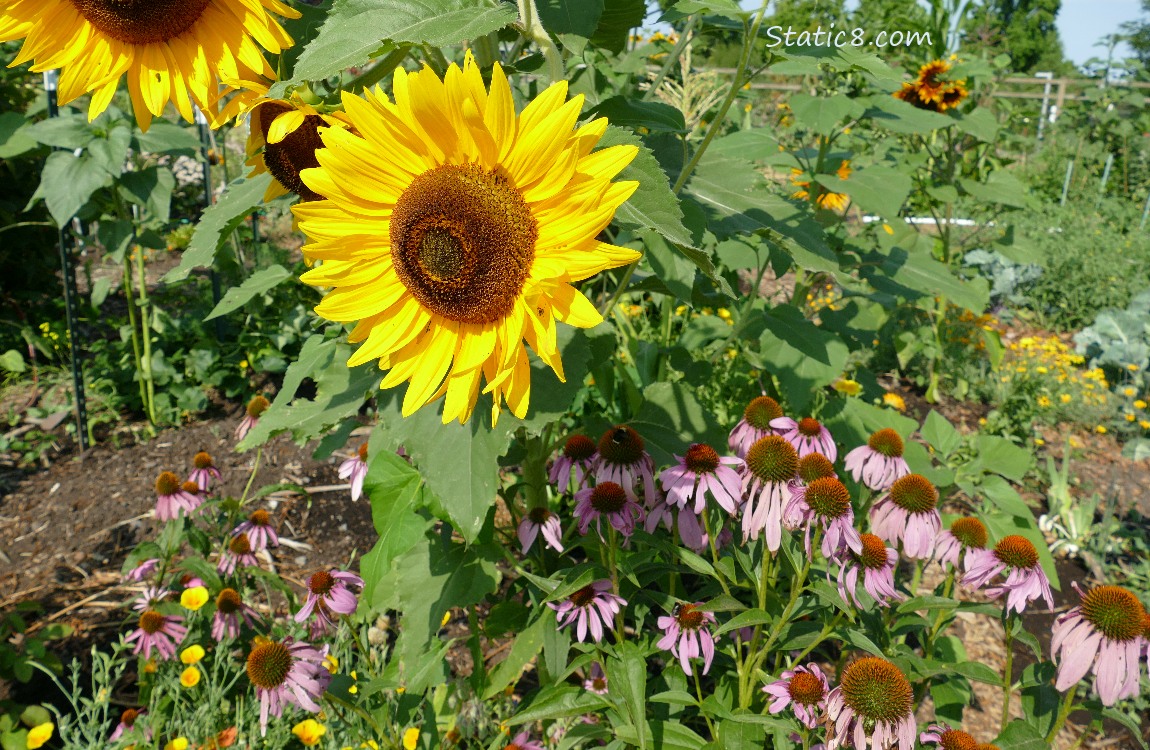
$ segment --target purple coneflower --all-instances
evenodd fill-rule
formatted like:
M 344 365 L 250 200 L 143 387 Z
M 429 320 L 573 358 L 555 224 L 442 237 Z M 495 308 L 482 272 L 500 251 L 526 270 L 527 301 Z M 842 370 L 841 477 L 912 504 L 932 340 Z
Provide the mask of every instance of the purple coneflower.
M 882 658 L 864 657 L 847 666 L 843 671 L 840 684 L 830 692 L 827 701 L 827 716 L 834 725 L 827 731 L 827 750 L 834 750 L 846 746 L 864 750 L 867 746 L 889 750 L 913 750 L 915 743 L 916 723 L 912 712 L 913 692 L 908 680 L 894 664 Z
M 150 558 L 143 561 L 135 567 L 128 571 L 122 578 L 126 581 L 133 581 L 138 582 L 149 576 L 158 569 L 160 560 L 157 558 Z
M 211 455 L 204 451 L 199 451 L 193 458 L 193 470 L 188 477 L 188 481 L 194 482 L 202 492 L 209 492 L 212 482 L 219 482 L 221 478 L 221 473 L 214 465 Z
M 894 429 L 886 428 L 873 433 L 870 437 L 867 444 L 854 449 L 847 454 L 844 461 L 845 468 L 849 471 L 856 482 L 860 481 L 869 488 L 876 491 L 888 489 L 895 480 L 910 473 L 910 469 L 903 457 L 904 444 L 900 435 Z
M 666 632 L 657 644 L 658 648 L 668 650 L 678 659 L 686 675 L 692 676 L 691 658 L 703 657 L 704 662 L 702 674 L 707 674 L 711 667 L 714 655 L 714 640 L 707 625 L 718 622 L 713 613 L 698 609 L 704 602 L 676 604 L 669 616 L 660 616 L 657 621 L 658 626 Z
M 607 678 L 599 662 L 592 662 L 586 678 L 583 683 L 584 689 L 597 694 L 604 695 L 608 693 L 608 687 Z
M 223 574 L 230 575 L 234 573 L 237 565 L 258 567 L 259 563 L 253 552 L 248 534 L 241 532 L 231 538 L 217 565 L 217 571 Z
M 265 736 L 269 713 L 282 717 L 283 707 L 289 703 L 316 714 L 322 709 L 318 703 L 332 676 L 322 664 L 327 649 L 318 650 L 304 642 L 296 642 L 290 637 L 281 642 L 272 641 L 260 638 L 247 658 L 246 671 L 260 701 L 260 716 L 261 736 Z
M 820 453 L 811 453 L 799 458 L 797 474 L 788 485 L 790 499 L 784 508 L 783 519 L 783 527 L 792 531 L 810 523 L 810 510 L 805 500 L 806 487 L 817 479 L 826 478 L 838 478 L 832 462 Z
M 576 491 L 584 488 L 593 466 L 598 457 L 596 445 L 590 438 L 580 434 L 570 435 L 563 448 L 555 458 L 549 473 L 549 480 L 560 494 L 564 494 L 568 491 L 573 478 Z
M 837 580 L 839 594 L 845 601 L 849 597 L 860 609 L 862 605 L 857 593 L 858 578 L 861 570 L 864 589 L 879 606 L 889 606 L 892 600 L 902 601 L 905 597 L 894 588 L 894 570 L 899 556 L 894 549 L 886 547 L 882 539 L 875 535 L 863 532 L 860 536 L 862 548 L 860 553 L 846 552 L 840 568 Z
M 348 479 L 350 483 L 351 497 L 353 501 L 357 501 L 362 494 L 364 480 L 368 471 L 367 456 L 368 444 L 366 440 L 351 457 L 342 462 L 338 468 L 338 477 L 342 479 Z
M 763 687 L 762 691 L 773 697 L 768 710 L 772 714 L 778 714 L 790 705 L 801 723 L 809 729 L 814 729 L 819 723 L 820 715 L 826 711 L 827 697 L 830 689 L 827 678 L 816 663 L 781 672 L 780 679 Z
M 965 574 L 962 579 L 963 585 L 975 589 L 980 589 L 996 576 L 1009 569 L 1006 580 L 999 585 L 986 589 L 986 595 L 993 600 L 1007 593 L 1007 611 L 1023 612 L 1028 602 L 1041 598 L 1045 599 L 1049 608 L 1053 611 L 1053 597 L 1049 582 L 1039 563 L 1038 551 L 1028 539 L 1018 535 L 1009 535 L 1000 540 L 992 550 L 969 549 L 965 561 Z
M 149 608 L 140 615 L 137 628 L 124 641 L 136 643 L 133 653 L 138 655 L 142 650 L 145 659 L 149 659 L 154 648 L 163 659 L 175 658 L 176 647 L 187 634 L 187 628 L 177 623 L 184 621 L 182 617 L 165 615 Z
M 202 503 L 202 499 L 196 492 L 188 492 L 176 473 L 164 471 L 159 474 L 155 483 L 157 495 L 155 514 L 158 520 L 166 522 L 177 518 L 182 510 L 189 515 Z
M 820 477 L 801 487 L 792 486 L 792 500 L 789 509 L 797 505 L 805 528 L 804 545 L 807 555 L 811 556 L 811 531 L 814 526 L 824 529 L 821 547 L 822 555 L 828 559 L 837 554 L 841 547 L 847 547 L 856 554 L 861 553 L 862 545 L 858 531 L 854 527 L 854 515 L 849 492 L 844 484 L 835 477 Z
M 698 443 L 690 446 L 682 457 L 676 455 L 677 465 L 669 467 L 659 474 L 659 478 L 665 492 L 667 503 L 682 508 L 692 505 L 694 513 L 701 514 L 705 509 L 707 491 L 718 504 L 731 515 L 736 514 L 741 501 L 740 478 L 737 469 L 742 467 L 743 460 L 731 457 L 720 457 L 716 451 L 705 444 Z
M 742 517 L 743 542 L 758 538 L 759 534 L 765 532 L 766 545 L 771 552 L 777 551 L 781 543 L 783 509 L 789 498 L 788 484 L 796 477 L 799 458 L 795 449 L 787 440 L 777 435 L 768 435 L 754 443 L 746 452 L 746 467 L 742 482 L 747 498 Z
M 503 750 L 544 750 L 543 745 L 537 742 L 532 741 L 528 732 L 524 731 L 516 735 Z
M 146 586 L 141 593 L 134 601 L 131 608 L 141 612 L 149 609 L 153 609 L 155 605 L 161 602 L 169 596 L 172 592 L 163 586 L 157 585 L 152 586 Z
M 258 616 L 253 608 L 244 603 L 239 592 L 232 588 L 223 588 L 216 598 L 216 610 L 213 616 L 211 630 L 212 637 L 218 642 L 226 638 L 237 638 L 240 631 L 240 617 L 250 627 L 255 627 Z
M 940 533 L 936 541 L 934 559 L 942 565 L 950 564 L 957 569 L 961 567 L 963 558 L 973 549 L 984 550 L 988 542 L 988 533 L 986 527 L 979 519 L 971 517 L 963 517 L 953 521 L 949 529 Z
M 930 559 L 934 553 L 935 541 L 941 528 L 941 517 L 937 507 L 939 496 L 937 489 L 923 475 L 909 474 L 896 480 L 878 500 L 870 511 L 872 532 L 893 545 L 902 544 L 903 554 L 911 559 L 924 560 Z
M 598 455 L 593 465 L 596 482 L 612 482 L 622 487 L 631 498 L 637 500 L 635 489 L 636 482 L 642 481 L 645 504 L 649 508 L 655 503 L 654 462 L 645 450 L 645 443 L 635 430 L 625 425 L 620 425 L 607 430 L 602 436 L 598 444 Z
M 518 526 L 518 537 L 522 547 L 522 553 L 526 554 L 535 541 L 537 537 L 541 532 L 547 546 L 561 553 L 565 550 L 561 542 L 562 532 L 558 515 L 543 507 L 537 507 L 529 510 L 524 516 Z
M 743 417 L 736 425 L 730 434 L 728 442 L 729 448 L 740 458 L 745 458 L 747 452 L 754 443 L 767 436 L 779 434 L 777 430 L 771 427 L 771 421 L 783 416 L 783 412 L 777 401 L 765 395 L 754 398 L 745 409 Z
M 589 632 L 595 642 L 602 640 L 605 631 L 610 629 L 614 618 L 628 602 L 611 592 L 612 585 L 610 580 L 601 579 L 573 593 L 565 600 L 559 603 L 548 602 L 548 606 L 556 611 L 558 628 L 563 628 L 575 621 L 577 640 L 581 643 Z
M 1139 663 L 1144 644 L 1143 623 L 1146 612 L 1141 602 L 1128 590 L 1120 586 L 1106 585 L 1095 587 L 1084 593 L 1075 581 L 1073 585 L 1081 598 L 1080 604 L 1057 618 L 1053 627 L 1051 651 L 1058 664 L 1055 688 L 1063 693 L 1092 671 L 1095 676 L 1095 689 L 1103 706 L 1111 706 L 1119 700 L 1137 695 L 1139 688 Z
M 270 403 L 263 395 L 257 395 L 248 402 L 245 411 L 245 415 L 235 432 L 235 440 L 242 441 L 247 434 L 257 423 L 259 418 L 270 406 Z
M 703 552 L 708 547 L 708 538 L 700 521 L 700 517 L 690 508 L 678 509 L 673 506 L 662 503 L 657 503 L 655 508 L 647 512 L 644 521 L 644 530 L 652 534 L 661 522 L 669 532 L 677 523 L 680 539 L 685 546 L 696 552 Z
M 304 605 L 294 616 L 296 622 L 304 622 L 314 613 L 315 620 L 312 624 L 313 635 L 325 633 L 329 625 L 334 623 L 331 613 L 347 615 L 355 613 L 359 600 L 350 587 L 354 586 L 362 589 L 364 582 L 361 577 L 353 573 L 332 568 L 328 570 L 319 570 L 312 574 L 308 581 L 308 591 Z
M 233 537 L 243 534 L 247 535 L 249 545 L 252 551 L 256 552 L 279 545 L 278 536 L 272 523 L 269 511 L 262 509 L 257 509 L 251 513 L 247 521 L 241 523 L 230 533 Z
M 930 725 L 927 730 L 919 734 L 919 740 L 923 745 L 932 744 L 939 750 L 977 750 L 980 746 L 973 736 L 964 731 L 950 728 L 947 724 L 935 723 Z
M 138 718 L 147 713 L 147 708 L 142 708 L 138 709 L 128 708 L 122 712 L 120 720 L 107 741 L 114 742 L 127 733 L 132 731 Z M 150 742 L 151 734 L 151 730 L 145 727 L 144 732 L 145 738 Z
M 580 490 L 575 496 L 576 503 L 575 514 L 578 519 L 578 526 L 581 534 L 586 534 L 592 521 L 595 521 L 597 529 L 602 537 L 600 517 L 605 516 L 612 526 L 626 537 L 630 537 L 634 530 L 635 521 L 643 517 L 643 510 L 624 487 L 612 481 L 602 481 L 593 487 Z
M 786 416 L 771 420 L 771 426 L 796 449 L 800 457 L 809 453 L 820 453 L 833 462 L 837 457 L 837 449 L 833 438 L 829 430 L 816 419 L 809 417 L 805 417 L 798 421 Z

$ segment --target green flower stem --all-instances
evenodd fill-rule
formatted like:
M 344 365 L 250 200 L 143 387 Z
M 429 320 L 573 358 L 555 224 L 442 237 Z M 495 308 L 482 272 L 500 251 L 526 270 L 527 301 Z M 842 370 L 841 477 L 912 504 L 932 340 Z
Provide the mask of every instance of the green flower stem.
M 934 621 L 930 630 L 925 637 L 923 653 L 924 658 L 931 658 L 936 639 L 938 636 L 946 616 L 945 610 L 939 610 L 935 617 Z M 953 588 L 956 576 L 956 568 L 953 566 L 949 566 L 949 571 L 943 587 L 943 598 L 949 598 L 953 592 Z
M 718 565 L 720 558 L 718 553 L 714 534 L 712 532 L 709 516 L 705 509 L 702 515 L 704 530 L 707 536 L 712 559 L 712 563 L 716 573 L 716 576 L 724 593 L 730 596 L 731 592 L 725 576 Z
M 617 597 L 619 594 L 619 581 L 616 552 L 618 545 L 618 534 L 613 525 L 608 524 L 608 564 L 612 586 L 612 591 Z M 623 624 L 623 615 L 621 611 L 615 616 L 615 627 L 617 640 L 620 644 L 625 640 L 625 634 Z
M 1013 658 L 1013 637 L 1011 631 L 1012 620 L 1008 614 L 1003 620 L 1004 630 L 1004 641 L 1006 650 L 1003 683 L 1002 715 L 1000 725 L 1000 735 L 1009 722 L 1009 706 L 1011 691 L 1013 684 L 1013 672 L 1012 668 Z
M 367 89 L 378 83 L 386 76 L 393 72 L 411 52 L 411 45 L 403 44 L 379 60 L 369 69 L 350 81 L 348 85 L 348 91 L 359 92 Z
M 552 82 L 563 80 L 565 76 L 565 68 L 560 51 L 542 24 L 534 0 L 518 0 L 518 4 L 523 34 L 541 48 L 548 66 L 548 71 Z
M 259 468 L 262 455 L 262 445 L 258 447 L 252 470 L 240 500 L 240 505 L 241 507 L 246 504 L 247 497 Z
M 800 662 L 812 651 L 825 640 L 829 637 L 830 633 L 840 624 L 844 616 L 842 611 L 839 611 L 831 621 L 824 626 L 818 637 L 809 644 L 793 659 L 792 663 L 796 664 Z
M 912 597 L 918 596 L 919 589 L 921 582 L 924 566 L 922 560 L 916 560 L 911 582 L 910 587 L 910 592 Z
M 683 29 L 678 41 L 661 68 L 640 100 L 645 102 L 653 97 L 672 67 L 680 58 L 683 52 L 690 41 L 692 33 L 698 19 L 698 14 L 692 14 Z
M 695 694 L 700 705 L 700 713 L 704 719 L 710 732 L 712 740 L 718 740 L 718 735 L 715 726 L 706 711 L 702 710 L 703 695 L 701 687 L 698 668 L 694 668 L 692 671 L 695 689 Z
M 624 291 L 628 285 L 639 261 L 637 260 L 625 267 L 614 292 L 605 305 L 599 311 L 604 317 L 612 311 Z
M 150 323 L 151 315 L 146 283 L 146 274 L 143 247 L 136 245 L 139 293 L 136 301 L 140 308 L 140 322 L 142 338 L 142 346 L 143 366 L 141 372 L 146 386 L 147 400 L 145 404 L 147 415 L 151 424 L 156 426 L 157 422 L 155 407 L 155 387 L 152 369 L 151 346 L 151 327 Z
M 718 133 L 734 101 L 745 82 L 744 78 L 754 50 L 753 46 L 770 0 L 764 0 L 755 15 L 748 32 L 744 37 L 743 48 L 734 78 L 727 93 L 698 148 L 681 171 L 672 188 L 672 193 L 679 194 L 709 146 Z
M 137 322 L 135 297 L 131 281 L 131 259 L 125 254 L 122 278 L 124 294 L 127 304 L 131 335 L 131 340 L 134 364 L 138 373 L 142 373 L 143 367 L 139 337 L 139 330 Z M 139 377 L 137 381 L 142 408 L 147 412 L 147 397 L 146 388 L 143 378 Z
M 1047 744 L 1051 744 L 1057 736 L 1065 724 L 1072 709 L 1074 699 L 1078 686 L 1076 684 L 1071 686 L 1063 698 L 1054 724 L 1046 737 Z

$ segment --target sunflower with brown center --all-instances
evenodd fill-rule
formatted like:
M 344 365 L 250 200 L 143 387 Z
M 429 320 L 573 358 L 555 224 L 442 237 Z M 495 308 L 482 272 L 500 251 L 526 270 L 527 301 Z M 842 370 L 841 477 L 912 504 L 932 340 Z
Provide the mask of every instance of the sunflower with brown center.
M 567 82 L 554 83 L 516 115 L 509 81 L 496 63 L 489 90 L 469 53 L 462 68 L 452 64 L 442 81 L 429 67 L 415 73 L 395 71 L 392 100 L 380 89 L 342 97 L 346 115 L 356 132 L 328 126 L 320 134 L 324 147 L 315 153 L 320 166 L 300 173 L 305 186 L 326 199 L 293 207 L 308 242 L 304 256 L 324 263 L 302 276 L 306 283 L 330 289 L 315 312 L 336 322 L 357 322 L 348 340 L 361 344 L 348 366 L 376 359 L 386 372 L 381 388 L 408 383 L 402 406 L 404 417 L 442 396 L 444 421 L 468 422 L 481 391 L 492 394 L 491 420 L 494 424 L 504 404 L 519 418 L 527 415 L 531 377 L 527 346 L 562 380 L 565 376 L 556 337 L 557 322 L 589 329 L 603 320 L 574 283 L 638 259 L 640 254 L 596 239 L 639 183 L 610 181 L 636 157 L 637 147 L 622 145 L 593 151 L 608 126 L 602 117 L 576 128 L 583 105 L 582 94 L 567 101 Z
M 25 40 L 12 66 L 32 61 L 35 73 L 60 67 L 58 95 L 61 106 L 90 92 L 89 119 L 93 119 L 108 107 L 122 77 L 126 77 L 136 119 L 144 131 L 170 101 L 185 120 L 194 121 L 193 104 L 207 113 L 214 127 L 233 116 L 243 104 L 256 96 L 277 76 L 260 48 L 277 55 L 294 43 L 273 15 L 299 19 L 300 13 L 279 0 L 7 0 L 0 5 L 0 41 Z M 226 106 L 220 107 L 231 92 L 236 94 Z
M 304 183 L 300 175 L 303 170 L 320 167 L 314 152 L 323 147 L 319 133 L 321 128 L 332 127 L 347 128 L 348 124 L 342 112 L 322 113 L 296 95 L 287 100 L 261 98 L 252 106 L 250 128 L 246 149 L 247 158 L 246 165 L 253 168 L 248 177 L 268 172 L 274 178 L 262 197 L 265 202 L 289 193 L 296 193 L 303 201 L 315 201 L 324 198 Z

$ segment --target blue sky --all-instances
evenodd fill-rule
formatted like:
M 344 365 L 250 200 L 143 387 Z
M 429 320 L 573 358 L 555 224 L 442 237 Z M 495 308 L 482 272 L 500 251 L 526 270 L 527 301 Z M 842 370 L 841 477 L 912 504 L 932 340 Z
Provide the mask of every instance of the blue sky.
M 1140 16 L 1140 0 L 1062 0 L 1062 7 L 1057 21 L 1066 56 L 1079 65 L 1092 57 L 1105 57 L 1105 48 L 1093 46 L 1105 35 L 1118 32 L 1120 26 L 1123 22 L 1136 19 Z M 759 7 L 759 0 L 741 0 L 744 7 Z M 1120 57 L 1123 53 L 1121 46 L 1118 51 Z

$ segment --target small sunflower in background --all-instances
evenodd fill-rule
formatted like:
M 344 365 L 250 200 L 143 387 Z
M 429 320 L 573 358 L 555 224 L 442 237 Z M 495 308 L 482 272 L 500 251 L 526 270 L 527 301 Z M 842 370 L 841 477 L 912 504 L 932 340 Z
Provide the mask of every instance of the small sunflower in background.
M 215 127 L 236 114 L 256 94 L 247 89 L 260 89 L 276 77 L 260 48 L 276 55 L 294 43 L 272 14 L 297 19 L 301 14 L 279 0 L 5 0 L 0 3 L 0 41 L 25 40 L 12 66 L 30 62 L 35 73 L 59 68 L 58 96 L 61 106 L 90 92 L 89 119 L 94 119 L 108 107 L 121 79 L 126 76 L 136 121 L 146 131 L 154 116 L 160 116 L 170 100 L 184 119 L 193 122 L 193 103 L 206 113 Z M 237 94 L 221 109 L 225 95 Z
M 249 137 L 246 145 L 247 165 L 254 168 L 248 177 L 267 172 L 274 178 L 262 198 L 265 202 L 294 191 L 304 201 L 321 200 L 322 196 L 310 189 L 299 176 L 302 170 L 320 166 L 314 152 L 323 145 L 319 135 L 320 127 L 348 127 L 342 113 L 323 114 L 295 94 L 288 100 L 261 98 L 252 105 Z
M 496 63 L 489 90 L 469 53 L 462 68 L 452 64 L 442 81 L 431 69 L 395 72 L 392 100 L 379 87 L 361 97 L 345 92 L 342 102 L 350 129 L 331 127 L 320 129 L 319 167 L 302 171 L 303 184 L 326 199 L 298 204 L 292 208 L 306 238 L 305 258 L 323 263 L 302 276 L 304 282 L 329 289 L 315 312 L 335 322 L 357 322 L 348 340 L 361 345 L 347 363 L 350 367 L 374 360 L 386 371 L 381 389 L 408 383 L 401 410 L 405 416 L 442 397 L 444 421 L 468 422 L 481 391 L 492 394 L 492 423 L 496 422 L 504 402 L 517 418 L 526 415 L 531 389 L 527 345 L 563 380 L 564 372 L 557 341 L 557 322 L 588 329 L 603 321 L 598 311 L 573 283 L 640 259 L 640 253 L 596 239 L 639 185 L 633 181 L 611 182 L 638 154 L 635 145 L 617 145 L 593 151 L 608 126 L 602 117 L 577 127 L 584 96 L 567 99 L 567 82 L 555 82 L 517 114 L 508 78 Z
M 951 70 L 950 62 L 940 60 L 934 60 L 921 66 L 917 78 L 912 82 L 904 82 L 900 90 L 893 93 L 894 97 L 907 102 L 918 108 L 941 113 L 953 108 L 962 102 L 968 94 L 964 79 L 952 80 L 943 77 Z
M 851 201 L 848 195 L 831 192 L 819 184 L 815 186 L 816 196 L 815 200 L 818 207 L 837 212 L 844 211 Z M 793 167 L 791 181 L 799 189 L 792 193 L 792 198 L 802 200 L 810 200 L 810 182 L 799 180 L 804 171 Z M 840 179 L 844 180 L 848 179 L 852 172 L 849 160 L 842 160 L 834 174 Z

